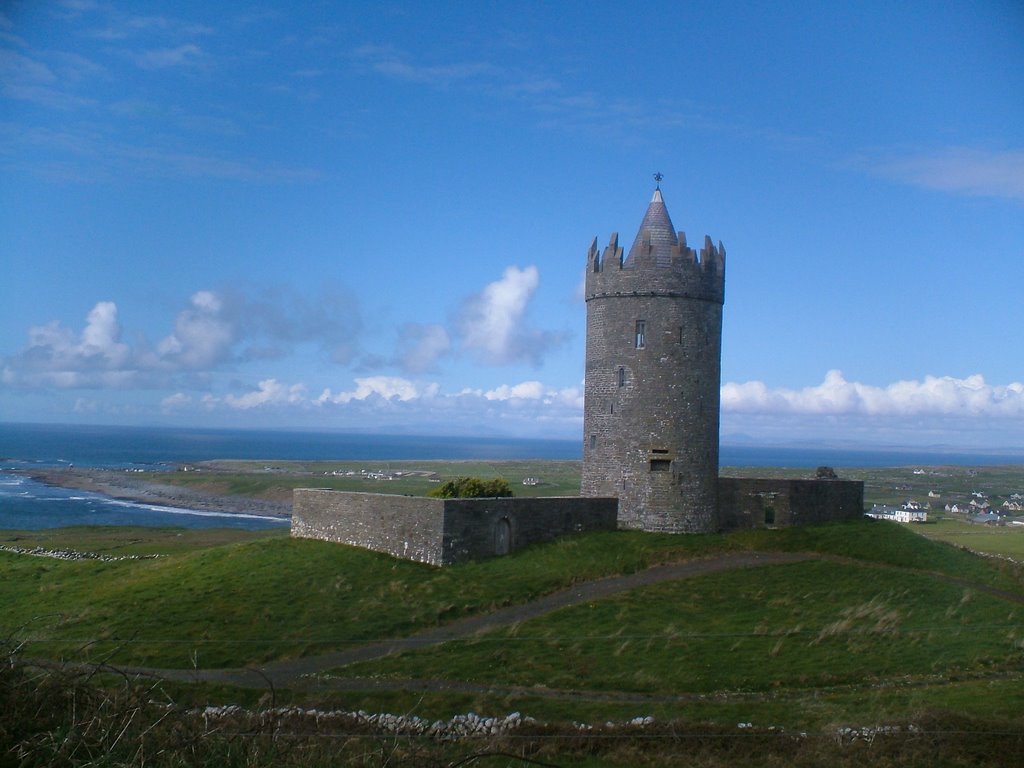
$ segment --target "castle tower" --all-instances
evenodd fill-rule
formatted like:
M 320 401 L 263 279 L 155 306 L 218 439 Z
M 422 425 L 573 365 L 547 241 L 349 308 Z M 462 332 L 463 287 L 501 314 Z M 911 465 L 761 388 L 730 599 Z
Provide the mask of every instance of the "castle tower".
M 687 246 L 685 234 L 674 230 L 658 184 L 635 239 L 625 259 L 615 232 L 603 252 L 599 254 L 596 237 L 589 249 L 585 288 L 587 320 L 582 496 L 618 496 L 618 526 L 660 532 L 712 532 L 718 530 L 717 493 L 719 446 L 720 368 L 725 249 L 706 237 L 700 254 Z

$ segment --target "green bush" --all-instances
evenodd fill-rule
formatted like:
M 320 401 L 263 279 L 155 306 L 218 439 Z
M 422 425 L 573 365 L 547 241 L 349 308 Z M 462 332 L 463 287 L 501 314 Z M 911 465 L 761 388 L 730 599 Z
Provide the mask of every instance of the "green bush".
M 460 477 L 447 481 L 437 488 L 429 492 L 429 496 L 437 498 L 479 498 L 510 497 L 514 495 L 508 482 L 501 478 L 486 480 L 474 477 Z

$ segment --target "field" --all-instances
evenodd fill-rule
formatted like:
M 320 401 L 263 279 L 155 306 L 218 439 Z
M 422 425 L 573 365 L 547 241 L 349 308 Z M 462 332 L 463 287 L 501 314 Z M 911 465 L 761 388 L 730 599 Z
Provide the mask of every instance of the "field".
M 305 462 L 215 461 L 190 466 L 190 471 L 146 474 L 154 481 L 200 489 L 212 493 L 224 493 L 276 500 L 290 500 L 292 490 L 298 486 L 362 492 L 425 495 L 443 481 L 462 476 L 507 479 L 518 497 L 578 495 L 582 463 L 575 461 L 526 461 L 485 462 L 470 461 L 449 462 L 427 461 L 354 462 Z M 523 484 L 526 478 L 536 478 L 537 484 Z
M 941 510 L 928 524 L 911 526 L 879 521 L 691 537 L 615 531 L 565 539 L 502 558 L 440 569 L 329 543 L 291 539 L 282 531 L 92 528 L 0 533 L 2 546 L 90 552 L 119 560 L 61 560 L 0 551 L 0 627 L 11 657 L 0 681 L 0 764 L 21 749 L 18 764 L 92 765 L 87 756 L 105 755 L 106 765 L 179 765 L 184 753 L 197 765 L 707 765 L 1017 765 L 1024 760 L 1024 538 L 1019 530 L 972 525 Z M 507 478 L 518 495 L 574 494 L 580 468 L 576 462 L 328 464 L 216 463 L 160 478 L 213 492 L 275 497 L 298 485 L 424 494 L 440 480 L 460 475 Z M 846 470 L 840 475 L 865 480 L 869 503 L 911 498 L 1001 499 L 1019 491 L 1024 472 L 1019 468 Z M 456 740 L 419 736 L 350 714 L 361 709 L 465 726 L 466 712 L 500 719 L 517 712 L 514 728 Z M 206 706 L 240 705 L 213 724 Z M 667 567 L 692 568 L 685 575 L 654 578 Z M 637 580 L 627 588 L 609 586 L 625 575 Z M 808 470 L 775 470 L 804 477 Z
M 684 537 L 618 532 L 566 539 L 507 557 L 442 570 L 323 542 L 293 540 L 280 533 L 90 529 L 0 535 L 0 544 L 74 549 L 114 555 L 162 555 L 152 559 L 70 562 L 0 553 L 4 633 L 25 657 L 97 663 L 109 671 L 142 666 L 191 670 L 195 682 L 164 682 L 160 694 L 181 704 L 267 706 L 266 686 L 253 688 L 242 674 L 212 677 L 205 672 L 305 660 L 318 671 L 287 684 L 276 678 L 272 701 L 325 710 L 394 712 L 444 720 L 471 711 L 496 717 L 519 711 L 562 733 L 567 723 L 626 723 L 638 717 L 654 718 L 648 732 L 742 733 L 753 741 L 782 733 L 833 734 L 846 727 L 957 728 L 1002 733 L 1002 743 L 1020 750 L 1024 727 L 1024 580 L 1019 569 L 917 535 L 905 525 L 867 521 L 814 528 Z M 797 562 L 731 570 L 642 586 L 439 644 L 345 666 L 316 665 L 318 657 L 531 602 L 565 587 L 668 563 L 705 562 L 744 552 L 802 553 Z M 612 726 L 606 741 L 554 752 L 552 740 L 531 741 L 531 753 L 559 765 L 659 765 L 657 754 L 626 726 Z M 720 746 L 710 751 L 707 765 L 745 764 L 723 757 Z

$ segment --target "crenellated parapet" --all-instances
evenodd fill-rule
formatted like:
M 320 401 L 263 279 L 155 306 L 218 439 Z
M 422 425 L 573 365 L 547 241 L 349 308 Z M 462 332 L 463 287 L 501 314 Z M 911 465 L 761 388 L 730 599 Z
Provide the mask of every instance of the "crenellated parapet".
M 679 231 L 670 243 L 653 243 L 649 231 L 642 231 L 627 258 L 619 244 L 618 233 L 612 233 L 609 243 L 600 253 L 596 237 L 589 248 L 588 256 L 585 295 L 587 299 L 609 295 L 645 295 L 690 298 L 724 304 L 725 249 L 720 240 L 716 247 L 709 236 L 705 236 L 703 247 L 699 251 L 688 246 L 685 232 Z

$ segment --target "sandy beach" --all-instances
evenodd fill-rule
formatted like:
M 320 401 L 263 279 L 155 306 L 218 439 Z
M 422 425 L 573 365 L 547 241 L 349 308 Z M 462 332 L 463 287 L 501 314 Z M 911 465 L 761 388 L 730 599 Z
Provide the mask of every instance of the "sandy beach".
M 169 484 L 151 482 L 144 473 L 92 468 L 62 468 L 56 469 L 35 470 L 20 472 L 39 482 L 54 486 L 103 494 L 119 500 L 155 505 L 226 513 L 274 516 L 291 516 L 291 502 L 262 500 L 241 496 L 212 494 Z

